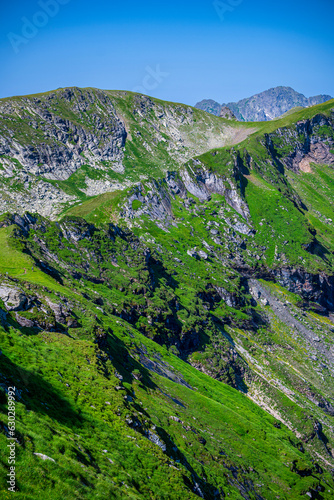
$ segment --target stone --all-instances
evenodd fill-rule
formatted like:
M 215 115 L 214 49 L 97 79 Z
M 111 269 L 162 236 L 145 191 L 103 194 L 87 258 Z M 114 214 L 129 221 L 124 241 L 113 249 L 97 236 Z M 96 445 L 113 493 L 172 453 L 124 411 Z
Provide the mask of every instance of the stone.
M 170 421 L 171 420 L 174 420 L 175 422 L 182 423 L 182 422 L 178 417 L 174 416 L 169 416 Z
M 21 326 L 25 327 L 30 328 L 34 326 L 34 322 L 31 320 L 22 316 L 21 316 L 17 313 L 15 313 L 15 317 L 18 324 Z
M 224 106 L 222 106 L 220 112 L 220 117 L 226 119 L 231 120 L 235 120 L 237 119 L 234 113 L 228 107 Z
M 7 311 L 20 311 L 28 309 L 29 305 L 30 305 L 30 301 L 26 295 L 20 290 L 18 288 L 6 285 L 0 285 L 0 298 L 4 303 Z
M 197 259 L 199 255 L 198 254 L 194 249 L 188 249 L 187 252 L 188 255 Z
M 165 452 L 166 450 L 166 444 L 162 441 L 158 435 L 153 432 L 149 430 L 149 431 L 146 432 L 146 436 L 150 441 L 158 446 Z
M 40 458 L 44 461 L 49 460 L 55 463 L 55 460 L 52 458 L 44 454 L 38 453 L 34 453 L 34 455 L 39 457 Z

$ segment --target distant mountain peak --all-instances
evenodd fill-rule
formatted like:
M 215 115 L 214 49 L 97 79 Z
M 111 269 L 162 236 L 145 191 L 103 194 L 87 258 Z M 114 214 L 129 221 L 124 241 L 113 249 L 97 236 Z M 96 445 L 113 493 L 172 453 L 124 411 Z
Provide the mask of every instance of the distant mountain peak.
M 296 91 L 292 87 L 286 86 L 277 86 L 243 99 L 237 102 L 232 102 L 220 104 L 212 99 L 206 99 L 197 103 L 195 107 L 216 115 L 220 116 L 222 108 L 229 108 L 234 114 L 237 120 L 242 121 L 268 121 L 276 118 L 287 112 L 291 109 L 297 107 L 306 107 L 322 103 L 333 98 L 329 95 L 325 95 L 321 94 L 316 96 L 312 96 L 308 98 L 304 95 Z

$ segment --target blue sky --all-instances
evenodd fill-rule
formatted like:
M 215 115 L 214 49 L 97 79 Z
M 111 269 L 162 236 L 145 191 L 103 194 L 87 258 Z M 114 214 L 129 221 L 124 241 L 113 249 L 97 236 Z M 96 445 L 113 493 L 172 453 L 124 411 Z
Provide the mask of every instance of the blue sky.
M 248 0 L 139 1 L 69 0 L 17 0 L 2 6 L 0 33 L 0 97 L 41 92 L 65 86 L 90 86 L 107 89 L 136 90 L 163 99 L 192 104 L 204 98 L 211 98 L 221 102 L 235 101 L 274 86 L 281 85 L 291 86 L 308 96 L 323 93 L 334 95 L 334 2 L 330 0 L 282 0 L 278 1 Z

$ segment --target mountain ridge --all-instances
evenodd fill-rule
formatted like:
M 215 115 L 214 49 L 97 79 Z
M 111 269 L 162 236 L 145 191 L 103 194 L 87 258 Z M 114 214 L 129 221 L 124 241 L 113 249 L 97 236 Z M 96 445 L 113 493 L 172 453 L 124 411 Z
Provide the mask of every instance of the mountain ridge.
M 0 153 L 2 157 L 3 179 L 9 184 L 5 204 L 9 204 L 9 198 L 14 197 L 13 204 L 19 199 L 27 210 L 29 205 L 26 201 L 33 198 L 31 193 L 36 192 L 38 211 L 43 210 L 38 202 L 42 198 L 37 194 L 39 190 L 44 194 L 45 215 L 53 215 L 55 203 L 72 203 L 79 195 L 82 199 L 120 188 L 122 178 L 126 177 L 125 183 L 131 184 L 142 176 L 147 176 L 147 171 L 166 171 L 165 163 L 175 167 L 197 153 L 242 139 L 249 133 L 248 129 L 230 122 L 210 118 L 189 106 L 161 101 L 129 92 L 107 91 L 92 89 L 66 88 L 37 95 L 0 99 L 1 133 Z M 155 145 L 155 162 L 150 168 L 151 146 L 152 140 Z M 25 196 L 15 191 L 12 195 L 10 187 L 11 178 Z M 143 137 L 141 124 L 143 120 L 149 120 Z M 25 133 L 21 132 L 23 122 L 25 126 Z M 238 138 L 238 131 L 245 133 Z M 148 132 L 149 126 L 155 138 Z M 133 170 L 134 160 L 137 166 Z M 60 187 L 65 187 L 65 193 Z
M 0 442 L 5 450 L 8 438 L 6 389 L 16 386 L 17 472 L 18 498 L 83 499 L 103 498 L 168 499 L 298 499 L 331 500 L 333 488 L 334 450 L 334 194 L 334 100 L 298 110 L 274 121 L 247 123 L 216 117 L 184 105 L 165 102 L 133 93 L 70 88 L 31 97 L 0 101 L 0 211 Z M 5 491 L 8 468 L 6 457 L 0 456 L 0 488 Z
M 278 86 L 240 100 L 237 102 L 232 102 L 220 104 L 213 100 L 202 100 L 195 105 L 198 109 L 202 109 L 208 112 L 219 116 L 222 107 L 228 107 L 235 115 L 238 120 L 243 121 L 265 121 L 277 118 L 287 112 L 292 108 L 300 106 L 306 107 L 322 103 L 333 98 L 331 96 L 323 94 L 307 98 L 302 94 L 297 92 L 290 87 Z

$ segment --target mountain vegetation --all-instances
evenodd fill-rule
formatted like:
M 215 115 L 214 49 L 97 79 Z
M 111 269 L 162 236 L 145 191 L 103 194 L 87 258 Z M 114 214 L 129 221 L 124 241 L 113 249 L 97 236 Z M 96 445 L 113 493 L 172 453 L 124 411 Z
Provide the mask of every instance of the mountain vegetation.
M 10 432 L 8 425 L 8 387 L 16 387 L 16 498 L 21 499 L 196 499 L 332 499 L 334 490 L 334 227 L 334 100 L 292 112 L 277 120 L 244 123 L 180 104 L 171 103 L 128 92 L 67 88 L 43 94 L 0 100 L 0 433 L 1 449 L 6 451 Z M 0 498 L 12 498 L 8 486 L 8 453 L 0 456 Z

